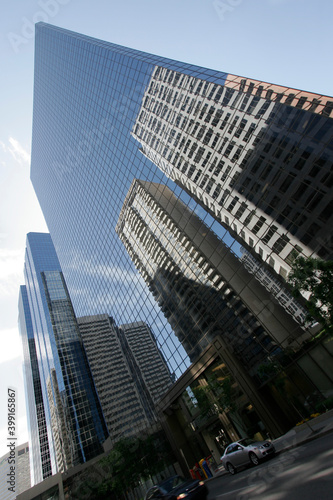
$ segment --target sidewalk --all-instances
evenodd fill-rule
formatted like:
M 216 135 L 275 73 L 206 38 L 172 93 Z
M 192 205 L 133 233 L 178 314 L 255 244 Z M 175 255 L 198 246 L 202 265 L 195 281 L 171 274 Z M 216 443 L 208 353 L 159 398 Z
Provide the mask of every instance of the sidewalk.
M 332 431 L 333 431 L 333 410 L 331 410 L 315 418 L 311 419 L 307 422 L 293 428 L 285 434 L 272 441 L 278 453 L 282 452 L 300 445 L 322 436 Z
M 293 428 L 285 434 L 276 439 L 272 440 L 278 454 L 286 451 L 311 441 L 327 434 L 333 431 L 333 409 L 300 425 Z M 228 473 L 221 464 L 214 472 L 214 475 L 212 479 Z

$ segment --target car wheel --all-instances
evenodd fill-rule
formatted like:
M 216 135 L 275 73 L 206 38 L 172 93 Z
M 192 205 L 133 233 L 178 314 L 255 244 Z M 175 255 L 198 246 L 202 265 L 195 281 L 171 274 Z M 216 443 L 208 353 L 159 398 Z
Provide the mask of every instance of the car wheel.
M 250 460 L 253 465 L 255 466 L 259 465 L 259 460 L 256 454 L 252 452 L 250 452 L 249 457 Z
M 230 474 L 233 475 L 236 473 L 236 469 L 232 464 L 228 462 L 226 466 L 227 469 Z

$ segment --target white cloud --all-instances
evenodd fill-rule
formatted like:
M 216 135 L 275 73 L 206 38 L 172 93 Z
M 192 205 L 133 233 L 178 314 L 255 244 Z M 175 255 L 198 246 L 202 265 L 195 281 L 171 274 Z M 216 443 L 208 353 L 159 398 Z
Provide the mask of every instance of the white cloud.
M 8 148 L 7 148 L 5 144 L 1 143 L 2 149 L 3 147 L 4 151 L 8 150 L 16 161 L 20 164 L 29 164 L 30 162 L 30 153 L 25 150 L 21 145 L 18 140 L 10 136 L 9 140 L 9 144 Z
M 23 266 L 24 250 L 20 250 L 0 249 L 0 297 L 2 297 L 14 294 L 18 295 L 18 288 L 20 284 L 22 284 L 23 275 L 22 274 L 23 270 Z
M 22 344 L 17 326 L 12 328 L 2 329 L 0 332 L 0 340 L 1 344 L 0 355 L 0 364 L 18 358 L 21 360 L 23 356 Z

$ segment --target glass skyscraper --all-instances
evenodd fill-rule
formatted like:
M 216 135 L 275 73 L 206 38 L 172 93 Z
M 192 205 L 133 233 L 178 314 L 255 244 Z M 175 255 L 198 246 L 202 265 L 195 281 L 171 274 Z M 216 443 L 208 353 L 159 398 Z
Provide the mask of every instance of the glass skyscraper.
M 26 286 L 22 285 L 20 288 L 19 299 L 19 326 L 23 350 L 24 361 L 23 367 L 28 428 L 30 448 L 30 465 L 31 485 L 37 484 L 52 474 L 49 445 L 42 390 L 34 334 Z
M 35 483 L 43 479 L 50 473 L 54 474 L 88 460 L 103 452 L 102 444 L 107 439 L 107 431 L 85 352 L 74 312 L 56 253 L 50 235 L 41 233 L 28 233 L 24 271 L 26 287 L 21 287 L 19 323 L 24 346 L 26 373 L 32 370 L 34 386 L 34 397 L 31 393 L 31 381 L 27 388 L 28 392 L 27 399 L 29 407 L 33 407 L 33 396 L 36 408 L 30 411 L 34 418 L 30 418 L 33 463 L 36 470 Z M 42 478 L 38 474 L 38 460 L 41 456 Z
M 195 241 L 212 233 L 226 251 L 204 257 L 219 259 L 222 285 L 230 288 L 230 300 L 235 306 L 244 289 L 238 266 L 229 266 L 231 253 L 236 261 L 241 257 L 241 245 L 283 284 L 295 254 L 332 258 L 332 161 L 333 135 L 331 98 L 240 77 L 167 59 L 95 39 L 38 22 L 36 32 L 34 103 L 31 178 L 55 246 L 77 316 L 95 315 L 107 312 L 119 325 L 141 320 L 149 325 L 172 372 L 180 376 L 189 365 L 199 343 L 209 340 L 210 325 L 202 322 L 193 343 L 188 347 L 164 316 L 163 297 L 157 303 L 154 296 L 167 291 L 171 304 L 175 291 L 169 277 L 171 257 L 161 258 L 158 268 L 149 258 L 143 268 L 141 254 L 127 253 L 115 229 L 134 179 L 166 187 L 187 209 L 201 219 L 200 234 L 195 234 L 196 226 L 187 229 Z M 147 208 L 145 214 L 135 213 L 136 248 L 150 256 L 168 240 L 167 226 L 162 232 L 156 223 L 163 210 Z M 248 300 L 249 316 L 263 330 L 280 306 Z M 323 395 L 333 386 L 333 374 L 311 358 L 311 370 L 320 371 L 316 383 Z M 150 272 L 172 287 L 158 291 L 144 283 Z M 189 268 L 184 278 L 190 279 L 197 265 L 195 254 L 189 252 L 181 265 Z M 205 294 L 219 284 L 208 280 L 202 290 L 207 298 L 200 306 L 209 305 L 216 293 Z M 169 238 L 168 254 L 179 255 L 183 242 Z M 282 333 L 274 337 L 277 349 L 283 349 L 286 339 Z M 296 326 L 301 330 L 300 335 L 311 336 L 311 332 Z M 170 198 L 169 212 L 171 225 L 173 207 Z M 146 224 L 151 224 L 150 231 L 139 231 Z M 324 345 L 326 359 L 333 354 Z M 140 261 L 141 277 L 134 266 Z M 194 308 L 186 311 L 193 318 Z

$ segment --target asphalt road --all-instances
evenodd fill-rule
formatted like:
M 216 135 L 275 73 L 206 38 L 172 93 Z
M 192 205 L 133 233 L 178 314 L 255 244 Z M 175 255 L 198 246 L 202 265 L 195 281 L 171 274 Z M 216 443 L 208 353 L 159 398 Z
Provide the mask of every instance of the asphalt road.
M 250 499 L 267 500 L 320 500 L 333 499 L 333 432 L 309 443 L 282 453 L 256 467 L 252 467 L 238 472 L 233 476 L 227 473 L 206 482 L 209 491 L 208 500 L 246 500 Z

